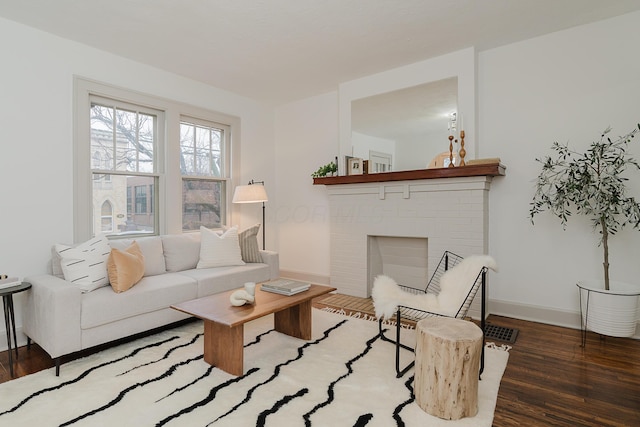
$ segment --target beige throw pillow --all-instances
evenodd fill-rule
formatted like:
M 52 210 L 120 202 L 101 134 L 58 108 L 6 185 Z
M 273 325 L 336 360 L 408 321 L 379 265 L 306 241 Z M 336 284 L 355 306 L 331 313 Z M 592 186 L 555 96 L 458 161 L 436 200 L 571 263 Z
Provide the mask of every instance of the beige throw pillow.
M 126 250 L 112 249 L 107 263 L 109 280 L 112 287 L 117 294 L 128 290 L 141 280 L 145 272 L 144 257 L 136 241 L 134 241 Z
M 239 242 L 243 261 L 247 263 L 262 263 L 263 261 L 258 244 L 257 237 L 260 228 L 260 224 L 256 224 L 256 225 L 245 230 L 239 233 Z

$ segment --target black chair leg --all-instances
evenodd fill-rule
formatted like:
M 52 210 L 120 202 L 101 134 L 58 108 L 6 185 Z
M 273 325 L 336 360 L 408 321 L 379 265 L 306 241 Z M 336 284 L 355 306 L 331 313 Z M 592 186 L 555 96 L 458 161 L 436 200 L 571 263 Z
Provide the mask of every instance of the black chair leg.
M 481 380 L 481 376 L 484 370 L 485 358 L 485 347 L 486 315 L 486 268 L 482 270 L 481 295 L 481 328 L 483 337 L 482 342 L 481 359 L 479 375 L 479 380 Z
M 415 362 L 408 363 L 410 364 L 401 370 L 400 365 L 400 347 L 412 352 L 416 352 L 414 349 L 400 342 L 401 324 L 401 315 L 400 311 L 397 311 L 396 316 L 396 339 L 394 340 L 389 338 L 384 335 L 384 331 L 382 327 L 382 319 L 379 320 L 379 334 L 381 338 L 385 341 L 395 344 L 396 350 L 396 356 L 395 365 L 397 379 L 398 378 L 402 377 L 410 368 L 414 366 Z
M 56 372 L 56 376 L 59 376 L 60 372 L 60 369 L 61 359 L 62 358 L 59 357 L 55 358 L 55 364 Z
M 400 349 L 401 343 L 400 344 L 401 325 L 400 327 L 401 317 L 399 309 L 396 314 L 396 364 L 396 372 L 398 379 L 400 376 Z
M 401 344 L 400 340 L 401 338 L 401 313 L 399 309 L 396 313 L 396 377 L 400 378 L 406 374 L 415 364 L 415 360 L 409 363 L 405 368 L 401 369 L 400 366 L 400 349 L 401 347 L 414 353 L 415 353 L 415 350 L 407 345 Z

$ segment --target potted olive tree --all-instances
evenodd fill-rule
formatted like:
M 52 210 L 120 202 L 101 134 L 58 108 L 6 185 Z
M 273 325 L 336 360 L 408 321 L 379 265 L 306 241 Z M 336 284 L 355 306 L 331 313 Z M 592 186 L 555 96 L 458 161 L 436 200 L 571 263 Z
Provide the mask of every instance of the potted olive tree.
M 599 246 L 603 247 L 603 280 L 579 281 L 583 329 L 588 329 L 601 334 L 613 336 L 630 336 L 635 333 L 638 311 L 638 298 L 640 286 L 609 280 L 609 238 L 627 225 L 635 229 L 640 229 L 640 203 L 628 195 L 628 179 L 624 173 L 629 169 L 640 170 L 640 164 L 628 154 L 628 145 L 640 129 L 640 124 L 630 132 L 612 140 L 608 135 L 611 129 L 606 129 L 598 140 L 592 143 L 583 154 L 569 149 L 568 144 L 553 143 L 552 149 L 556 154 L 535 160 L 542 164 L 542 169 L 536 180 L 536 189 L 530 209 L 530 216 L 532 223 L 535 216 L 546 210 L 559 218 L 564 228 L 573 212 L 588 217 L 600 235 Z

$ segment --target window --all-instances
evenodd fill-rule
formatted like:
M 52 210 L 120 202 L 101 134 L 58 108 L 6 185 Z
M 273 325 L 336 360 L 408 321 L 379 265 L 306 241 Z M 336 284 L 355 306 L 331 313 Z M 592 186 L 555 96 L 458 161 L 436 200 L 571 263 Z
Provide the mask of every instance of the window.
M 105 201 L 101 208 L 101 231 L 105 233 L 113 231 L 113 211 L 111 203 L 109 201 Z
M 171 100 L 74 77 L 75 98 L 74 167 L 74 240 L 78 242 L 87 240 L 97 233 L 104 232 L 110 236 L 164 234 L 198 229 L 201 224 L 215 229 L 231 220 L 229 184 L 239 179 L 240 167 L 239 156 L 231 157 L 232 131 L 240 128 L 240 119 Z M 111 231 L 105 231 L 108 227 L 102 208 L 107 200 L 111 207 Z M 233 136 L 233 144 L 239 144 L 239 133 Z
M 210 228 L 218 228 L 225 223 L 226 213 L 226 191 L 227 185 L 225 173 L 227 161 L 225 155 L 228 126 L 187 118 L 183 118 L 180 124 L 180 169 L 182 177 L 182 231 L 197 230 L 201 225 Z
M 146 186 L 135 186 L 135 214 L 146 214 L 147 210 L 147 201 Z
M 148 210 L 148 187 L 153 188 L 158 178 L 155 153 L 157 137 L 159 112 L 147 109 L 136 105 L 99 97 L 91 97 L 90 120 L 90 131 L 91 169 L 93 176 L 93 188 L 94 222 L 94 230 L 116 234 L 123 232 L 155 233 L 158 220 L 147 215 L 153 211 Z M 115 211 L 118 223 L 107 228 L 102 210 L 106 199 L 113 201 L 112 207 Z M 130 187 L 134 188 L 134 201 L 131 200 Z

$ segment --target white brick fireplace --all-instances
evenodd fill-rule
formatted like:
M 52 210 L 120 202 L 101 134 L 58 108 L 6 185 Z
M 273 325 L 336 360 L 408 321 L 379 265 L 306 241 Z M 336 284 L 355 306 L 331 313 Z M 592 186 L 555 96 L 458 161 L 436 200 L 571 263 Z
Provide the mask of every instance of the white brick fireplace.
M 488 253 L 488 194 L 492 176 L 471 176 L 384 182 L 327 185 L 331 211 L 330 227 L 331 231 L 331 285 L 337 288 L 340 293 L 363 297 L 370 296 L 373 278 L 380 273 L 388 274 L 398 281 L 414 286 L 424 288 L 444 251 L 448 250 L 463 256 Z

